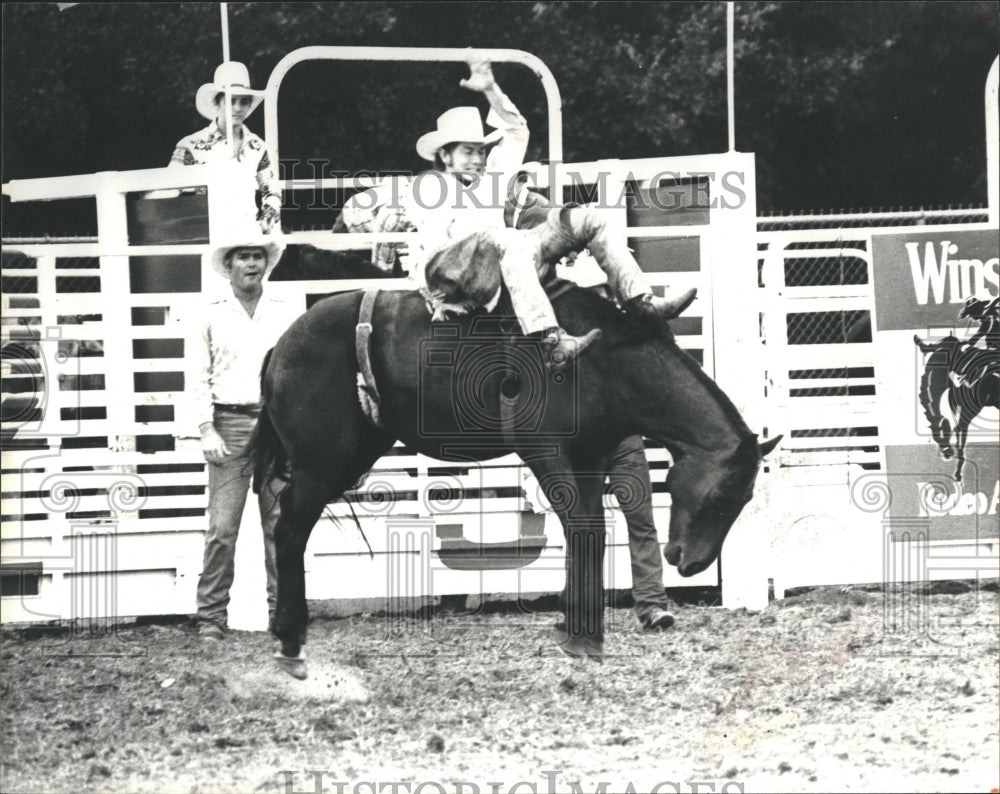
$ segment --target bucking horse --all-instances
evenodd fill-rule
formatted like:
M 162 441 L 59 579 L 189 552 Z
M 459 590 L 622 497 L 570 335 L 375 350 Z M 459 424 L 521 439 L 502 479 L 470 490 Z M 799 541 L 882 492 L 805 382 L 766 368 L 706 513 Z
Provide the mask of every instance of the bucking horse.
M 914 343 L 927 358 L 920 385 L 919 399 L 935 442 L 945 460 L 956 459 L 954 478 L 956 482 L 961 482 L 966 459 L 965 452 L 969 428 L 978 415 L 987 407 L 1000 408 L 1000 351 L 991 347 L 982 348 L 970 345 L 950 334 L 943 338 L 929 343 L 914 335 Z
M 303 558 L 309 536 L 325 506 L 349 490 L 398 439 L 412 450 L 443 461 L 483 461 L 516 452 L 531 469 L 561 522 L 567 539 L 567 579 L 564 594 L 565 628 L 558 641 L 569 655 L 601 658 L 603 647 L 603 563 L 606 530 L 602 498 L 607 471 L 606 456 L 628 435 L 640 434 L 666 446 L 674 460 L 666 484 L 672 499 L 666 559 L 685 577 L 703 571 L 717 559 L 727 532 L 752 496 L 760 462 L 781 437 L 760 444 L 731 401 L 690 355 L 679 348 L 667 323 L 655 328 L 629 317 L 603 297 L 566 282 L 552 300 L 560 325 L 574 335 L 599 327 L 602 337 L 563 370 L 547 370 L 537 340 L 520 335 L 507 295 L 490 315 L 478 310 L 449 322 L 432 322 L 424 295 L 417 291 L 344 292 L 320 300 L 290 326 L 265 359 L 261 375 L 263 410 L 252 444 L 256 481 L 275 475 L 286 479 L 276 531 L 278 591 L 273 633 L 280 642 L 279 664 L 295 677 L 305 677 L 304 646 L 308 621 Z

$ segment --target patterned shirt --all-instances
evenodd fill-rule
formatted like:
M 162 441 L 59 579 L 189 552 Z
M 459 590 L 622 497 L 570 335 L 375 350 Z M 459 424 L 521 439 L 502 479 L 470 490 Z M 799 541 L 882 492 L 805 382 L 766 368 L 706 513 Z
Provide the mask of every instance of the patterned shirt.
M 269 206 L 280 213 L 281 205 L 281 194 L 278 180 L 271 165 L 263 139 L 244 126 L 242 143 L 233 158 L 230 142 L 214 120 L 207 128 L 181 139 L 176 146 L 169 165 L 178 166 L 209 164 L 220 166 L 231 165 L 233 173 L 227 177 L 227 183 L 232 185 L 235 194 L 242 194 L 237 202 L 244 214 L 255 220 L 257 215 L 256 205 L 253 201 L 253 191 L 259 190 L 262 206 Z M 244 191 L 248 191 L 252 206 L 252 212 Z

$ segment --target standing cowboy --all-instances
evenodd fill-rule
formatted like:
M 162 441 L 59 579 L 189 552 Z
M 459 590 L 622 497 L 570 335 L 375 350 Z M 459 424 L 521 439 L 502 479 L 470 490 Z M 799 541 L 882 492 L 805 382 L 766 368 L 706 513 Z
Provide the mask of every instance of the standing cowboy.
M 495 305 L 503 278 L 524 334 L 540 336 L 550 365 L 560 368 L 599 337 L 597 330 L 575 338 L 560 328 L 539 278 L 567 254 L 588 248 L 608 278 L 610 289 L 626 311 L 645 320 L 664 321 L 679 315 L 695 297 L 694 289 L 672 301 L 656 297 L 623 239 L 608 233 L 605 217 L 596 207 L 550 208 L 541 223 L 529 230 L 506 228 L 504 216 L 505 201 L 516 181 L 528 143 L 527 122 L 497 85 L 488 60 L 469 60 L 471 76 L 459 85 L 484 94 L 492 107 L 486 123 L 500 128 L 486 135 L 476 107 L 454 108 L 439 116 L 436 129 L 419 138 L 416 147 L 418 155 L 435 163 L 436 170 L 420 175 L 413 184 L 406 214 L 421 235 L 410 256 L 416 256 L 417 273 L 424 265 L 427 284 L 437 308 L 450 308 L 466 303 L 481 306 Z M 486 147 L 499 139 L 499 143 L 486 158 Z
M 263 293 L 264 280 L 278 262 L 283 246 L 273 239 L 243 239 L 213 251 L 210 261 L 212 268 L 230 282 L 231 292 L 209 303 L 191 345 L 192 376 L 190 389 L 192 408 L 199 428 L 203 453 L 208 465 L 208 531 L 206 535 L 203 568 L 197 588 L 197 615 L 200 635 L 208 639 L 221 639 L 226 630 L 230 588 L 234 579 L 235 547 L 252 475 L 247 454 L 248 444 L 261 411 L 260 372 L 264 356 L 299 313 L 291 304 Z M 276 573 L 274 531 L 278 516 L 278 477 L 261 487 L 259 505 L 264 541 L 269 616 L 273 618 L 276 601 Z
M 263 140 L 244 125 L 245 120 L 263 100 L 265 91 L 251 89 L 249 75 L 245 64 L 228 60 L 216 69 L 213 82 L 201 85 L 196 94 L 195 105 L 199 114 L 211 121 L 209 126 L 178 141 L 169 166 L 211 164 L 219 170 L 213 181 L 213 189 L 227 191 L 227 200 L 214 204 L 229 217 L 213 217 L 214 222 L 223 224 L 227 236 L 242 236 L 258 227 L 266 235 L 279 223 L 281 206 L 280 189 Z M 226 112 L 225 100 L 227 87 L 231 98 L 231 113 Z M 254 195 L 259 191 L 261 207 L 258 212 Z M 233 121 L 231 135 L 229 128 L 229 115 Z

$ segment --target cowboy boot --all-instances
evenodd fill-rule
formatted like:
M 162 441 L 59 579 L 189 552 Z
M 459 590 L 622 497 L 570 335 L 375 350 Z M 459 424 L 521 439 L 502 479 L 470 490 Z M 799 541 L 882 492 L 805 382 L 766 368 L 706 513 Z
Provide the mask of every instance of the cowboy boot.
M 546 365 L 553 370 L 560 370 L 569 364 L 573 359 L 581 354 L 595 341 L 601 337 L 602 333 L 601 329 L 594 329 L 581 336 L 573 336 L 557 326 L 542 331 L 541 337 L 543 350 L 546 358 Z
M 648 293 L 636 296 L 626 301 L 623 308 L 627 313 L 644 321 L 667 321 L 677 317 L 690 306 L 697 294 L 697 288 L 691 288 L 676 298 L 670 300 L 658 297 Z

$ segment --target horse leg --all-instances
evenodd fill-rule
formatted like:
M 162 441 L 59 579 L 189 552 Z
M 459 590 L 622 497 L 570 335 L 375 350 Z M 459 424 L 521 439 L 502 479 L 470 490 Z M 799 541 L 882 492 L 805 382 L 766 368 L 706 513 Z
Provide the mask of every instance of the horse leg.
M 276 561 L 278 574 L 277 601 L 273 632 L 282 645 L 277 661 L 293 676 L 303 679 L 306 675 L 305 663 L 300 654 L 307 638 L 308 608 L 305 595 L 304 554 L 309 537 L 326 504 L 337 499 L 361 477 L 392 445 L 395 439 L 381 432 L 362 438 L 352 456 L 346 449 L 341 456 L 331 456 L 329 460 L 348 461 L 337 469 L 332 463 L 328 471 L 292 467 L 290 483 L 281 494 L 281 511 L 275 530 Z
M 957 458 L 954 478 L 956 482 L 961 483 L 963 471 L 966 459 L 965 454 L 965 450 L 967 438 L 968 428 L 965 422 L 960 421 L 956 426 L 955 431 L 955 445 Z
M 563 651 L 570 655 L 601 660 L 603 656 L 603 618 L 604 602 L 603 569 L 606 531 L 602 498 L 606 474 L 601 466 L 577 467 L 576 474 L 570 465 L 557 459 L 548 459 L 528 461 L 552 507 L 559 515 L 567 541 L 566 570 L 566 586 L 563 605 L 565 618 L 566 637 L 560 644 Z
M 275 541 L 277 573 L 277 601 L 273 629 L 274 634 L 281 642 L 281 657 L 298 660 L 307 634 L 308 610 L 305 597 L 304 554 L 310 534 L 331 496 L 329 481 L 308 470 L 293 469 L 290 483 L 280 496 L 281 511 L 275 529 Z M 287 665 L 289 673 L 303 679 L 306 674 L 304 663 Z
M 598 479 L 588 475 L 585 483 L 577 482 L 580 493 L 580 506 L 578 514 L 569 518 L 567 534 L 567 595 L 565 609 L 567 637 L 562 649 L 572 656 L 586 656 L 599 661 L 603 660 L 603 623 L 604 601 L 603 567 L 606 538 L 606 529 L 602 506 L 603 478 L 594 485 L 588 481 Z

